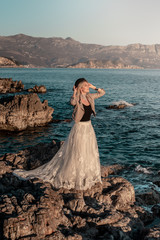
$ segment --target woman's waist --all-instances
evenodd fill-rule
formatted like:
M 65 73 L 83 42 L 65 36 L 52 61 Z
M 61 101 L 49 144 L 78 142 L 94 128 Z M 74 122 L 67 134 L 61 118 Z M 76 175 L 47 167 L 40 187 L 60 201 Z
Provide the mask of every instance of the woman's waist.
M 87 120 L 89 121 L 80 121 L 75 123 L 75 124 L 84 125 L 90 125 L 91 124 L 91 120 Z

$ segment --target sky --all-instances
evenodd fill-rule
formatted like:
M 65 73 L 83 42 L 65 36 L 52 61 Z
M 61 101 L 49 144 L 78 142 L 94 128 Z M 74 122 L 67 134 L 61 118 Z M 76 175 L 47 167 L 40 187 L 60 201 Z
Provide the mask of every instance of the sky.
M 125 45 L 137 43 L 146 44 L 160 44 L 160 0 L 26 0 L 0 0 L 0 36 L 6 36 L 15 35 L 20 33 L 37 37 L 60 37 L 65 38 L 70 37 L 83 43 L 91 43 L 103 45 Z

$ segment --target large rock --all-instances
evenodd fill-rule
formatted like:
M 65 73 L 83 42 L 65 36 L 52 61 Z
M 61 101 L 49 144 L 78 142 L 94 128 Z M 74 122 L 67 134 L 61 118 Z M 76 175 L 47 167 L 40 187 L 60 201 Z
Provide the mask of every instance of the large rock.
M 22 81 L 13 81 L 12 78 L 0 78 L 0 93 L 12 93 L 19 92 L 23 90 L 24 90 L 24 84 L 23 86 Z
M 54 110 L 54 109 L 48 106 L 48 101 L 46 100 L 42 102 L 40 100 L 37 94 L 33 93 L 34 94 L 23 95 L 19 95 L 12 97 L 4 98 L 0 99 L 0 130 L 15 131 L 21 131 L 31 127 L 43 126 L 48 123 L 52 121 L 52 114 Z

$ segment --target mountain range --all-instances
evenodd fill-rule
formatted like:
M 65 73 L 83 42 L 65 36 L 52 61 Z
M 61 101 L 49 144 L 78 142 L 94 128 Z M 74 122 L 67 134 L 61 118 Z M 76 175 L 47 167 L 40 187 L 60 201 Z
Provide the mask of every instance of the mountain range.
M 160 44 L 147 45 L 139 44 L 141 43 L 126 45 L 128 46 L 105 46 L 96 44 L 92 44 L 82 43 L 71 38 L 66 38 L 66 39 L 54 37 L 49 38 L 39 37 L 34 37 L 22 34 L 19 34 L 11 36 L 0 36 L 0 67 L 33 67 L 56 68 L 129 68 L 156 69 L 160 69 Z M 5 60 L 5 65 L 3 61 L 3 60 Z M 9 62 L 7 65 L 7 59 Z

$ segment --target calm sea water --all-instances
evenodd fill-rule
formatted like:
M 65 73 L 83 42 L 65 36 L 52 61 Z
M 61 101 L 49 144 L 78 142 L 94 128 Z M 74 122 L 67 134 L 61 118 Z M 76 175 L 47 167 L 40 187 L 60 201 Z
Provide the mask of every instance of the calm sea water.
M 54 107 L 53 119 L 66 119 L 71 118 L 73 108 L 69 103 L 73 85 L 77 78 L 84 77 L 93 84 L 106 90 L 106 95 L 101 98 L 96 100 L 96 110 L 97 114 L 96 118 L 92 118 L 92 123 L 95 130 L 99 147 L 101 164 L 112 164 L 119 163 L 127 166 L 127 170 L 124 171 L 123 175 L 134 184 L 136 189 L 140 189 L 145 187 L 152 186 L 151 180 L 153 175 L 155 176 L 160 168 L 160 90 L 160 70 L 135 70 L 81 69 L 0 69 L 0 77 L 10 77 L 14 80 L 22 80 L 26 89 L 32 87 L 36 84 L 38 85 L 45 84 L 48 93 L 39 95 L 41 100 L 47 99 L 49 106 Z M 49 142 L 53 139 L 58 140 L 65 140 L 73 124 L 74 123 L 50 123 L 47 127 L 39 128 L 33 131 L 25 131 L 17 134 L 5 133 L 0 132 L 0 155 L 9 152 L 16 152 L 27 147 L 32 146 L 40 142 Z M 121 110 L 106 110 L 106 106 L 121 100 L 136 104 Z M 140 173 L 135 170 L 138 165 L 144 168 L 150 168 L 151 174 Z M 1 98 L 5 95 L 0 95 Z

